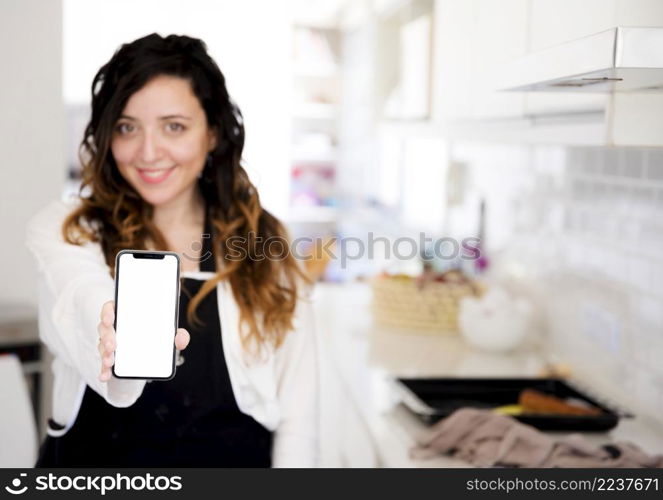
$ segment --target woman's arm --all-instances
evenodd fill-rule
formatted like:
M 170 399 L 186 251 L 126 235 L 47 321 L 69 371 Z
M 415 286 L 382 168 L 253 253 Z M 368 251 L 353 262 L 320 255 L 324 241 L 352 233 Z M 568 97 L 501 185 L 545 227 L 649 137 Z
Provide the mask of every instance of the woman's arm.
M 107 383 L 99 380 L 101 357 L 98 349 L 99 335 L 97 329 L 103 304 L 114 299 L 114 282 L 109 273 L 108 267 L 98 244 L 90 243 L 80 246 L 67 243 L 61 236 L 62 222 L 75 206 L 56 200 L 33 216 L 27 224 L 26 245 L 35 258 L 42 292 L 50 297 L 40 297 L 40 309 L 47 307 L 48 311 L 40 311 L 40 316 L 51 322 L 51 328 L 40 328 L 41 339 L 57 357 L 77 370 L 87 384 L 113 406 L 126 407 L 134 403 L 141 394 L 145 384 L 145 380 L 123 380 L 112 377 Z
M 313 308 L 309 294 L 298 300 L 294 329 L 286 335 L 283 345 L 276 352 L 277 393 L 281 414 L 281 420 L 275 434 L 274 446 L 272 455 L 274 467 L 316 467 L 319 459 L 319 354 L 314 325 Z

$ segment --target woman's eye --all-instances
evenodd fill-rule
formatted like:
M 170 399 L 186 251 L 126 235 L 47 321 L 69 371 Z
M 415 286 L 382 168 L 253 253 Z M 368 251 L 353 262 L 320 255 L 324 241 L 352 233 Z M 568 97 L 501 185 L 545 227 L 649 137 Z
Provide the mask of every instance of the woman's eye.
M 133 129 L 133 125 L 126 123 L 122 123 L 118 125 L 117 124 L 116 130 L 121 134 L 130 133 Z
M 182 125 L 178 123 L 170 123 L 166 126 L 168 127 L 170 131 L 176 132 L 183 131 L 185 127 Z

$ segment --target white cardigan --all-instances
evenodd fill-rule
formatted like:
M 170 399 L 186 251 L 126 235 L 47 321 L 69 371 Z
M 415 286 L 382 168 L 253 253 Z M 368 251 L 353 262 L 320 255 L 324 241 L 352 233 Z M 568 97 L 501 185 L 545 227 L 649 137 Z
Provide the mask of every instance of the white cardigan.
M 26 244 L 36 259 L 39 273 L 39 336 L 54 355 L 53 420 L 65 426 L 63 430 L 47 429 L 51 436 L 61 436 L 69 430 L 75 421 L 87 385 L 114 407 L 131 406 L 141 395 L 146 382 L 142 380 L 124 380 L 113 377 L 106 383 L 98 379 L 101 365 L 97 330 L 102 304 L 114 298 L 114 284 L 99 243 L 88 243 L 82 246 L 70 245 L 61 236 L 62 221 L 80 202 L 74 199 L 70 202 L 54 201 L 34 215 L 28 223 Z M 317 464 L 319 437 L 319 354 L 313 326 L 312 306 L 308 296 L 299 299 L 294 321 L 294 330 L 288 333 L 281 347 L 276 350 L 270 348 L 266 359 L 259 361 L 248 359 L 240 342 L 239 327 L 239 309 L 228 283 L 222 280 L 217 287 L 223 347 L 232 387 L 239 409 L 275 433 L 272 454 L 273 467 L 312 467 Z M 181 276 L 204 279 L 214 276 L 211 272 L 183 272 Z

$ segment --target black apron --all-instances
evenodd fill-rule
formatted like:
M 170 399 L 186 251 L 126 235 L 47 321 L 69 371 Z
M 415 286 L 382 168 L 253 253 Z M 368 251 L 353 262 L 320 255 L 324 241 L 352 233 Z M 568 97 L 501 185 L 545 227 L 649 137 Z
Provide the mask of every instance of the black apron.
M 179 326 L 188 329 L 191 336 L 190 344 L 181 354 L 184 359 L 172 380 L 148 382 L 136 403 L 128 408 L 118 408 L 110 405 L 87 385 L 76 421 L 66 434 L 60 437 L 47 436 L 40 449 L 36 467 L 271 467 L 272 433 L 251 417 L 239 411 L 234 397 L 223 350 L 216 289 L 205 296 L 195 312 L 204 325 L 200 327 L 189 324 L 186 315 L 187 305 L 205 281 L 182 277 L 179 312 Z M 200 271 L 216 271 L 210 238 L 203 238 L 202 258 Z M 208 212 L 205 222 L 205 234 L 213 234 Z M 63 427 L 50 418 L 49 425 L 55 429 Z

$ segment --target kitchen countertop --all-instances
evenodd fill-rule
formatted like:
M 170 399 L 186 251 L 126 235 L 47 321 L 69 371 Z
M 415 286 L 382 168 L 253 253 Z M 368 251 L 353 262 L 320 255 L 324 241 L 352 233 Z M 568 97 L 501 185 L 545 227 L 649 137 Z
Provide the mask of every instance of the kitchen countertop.
M 392 385 L 393 377 L 539 377 L 547 365 L 547 361 L 531 339 L 516 351 L 508 354 L 497 354 L 478 351 L 467 346 L 459 336 L 396 331 L 373 325 L 370 308 L 371 292 L 367 283 L 337 284 L 319 283 L 314 293 L 317 328 L 327 365 L 338 381 L 360 419 L 374 450 L 377 465 L 384 467 L 468 467 L 468 463 L 443 456 L 425 460 L 410 459 L 409 450 L 416 442 L 417 436 L 425 432 L 426 426 L 400 404 Z M 649 453 L 663 453 L 663 424 L 643 416 L 630 419 L 622 419 L 616 428 L 606 433 L 583 433 L 591 443 L 602 444 L 610 441 L 627 440 L 633 442 Z M 570 433 L 550 433 L 562 436 Z

